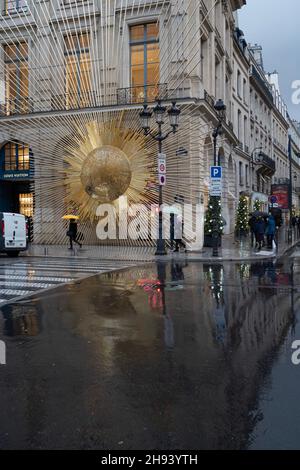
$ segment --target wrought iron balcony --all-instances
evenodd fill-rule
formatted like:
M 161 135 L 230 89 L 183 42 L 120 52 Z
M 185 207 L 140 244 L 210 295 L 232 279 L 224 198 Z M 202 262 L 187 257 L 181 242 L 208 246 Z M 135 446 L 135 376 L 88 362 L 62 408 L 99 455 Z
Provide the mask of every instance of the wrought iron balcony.
M 2 11 L 2 16 L 8 15 L 12 15 L 16 14 L 17 15 L 28 12 L 28 8 L 27 5 L 19 6 L 15 5 L 11 5 L 13 6 L 8 7 L 3 10 Z
M 274 175 L 276 170 L 276 165 L 274 160 L 269 157 L 269 156 L 262 152 L 260 152 L 259 157 L 256 161 L 256 164 L 259 165 L 259 170 L 258 168 L 257 172 L 270 177 Z
M 126 88 L 121 88 L 117 89 L 117 104 L 120 105 L 149 103 L 154 102 L 158 99 L 164 100 L 165 99 L 170 98 L 168 91 L 167 84 L 157 84 L 153 85 L 144 85 Z
M 33 110 L 33 104 L 32 100 L 28 97 L 19 97 L 12 99 L 8 99 L 3 103 L 0 104 L 0 115 L 8 116 L 10 115 L 23 114 L 27 114 L 32 112 Z
M 255 66 L 252 65 L 251 68 L 251 75 L 256 81 L 259 85 L 262 90 L 263 90 L 265 94 L 272 103 L 273 103 L 273 95 L 271 91 L 271 89 L 268 83 L 264 79 L 258 71 Z
M 215 102 L 216 101 L 214 97 L 208 94 L 208 93 L 205 89 L 204 91 L 204 100 L 213 108 L 214 108 Z
M 95 91 L 90 91 L 82 93 L 66 93 L 62 95 L 45 95 L 44 98 L 36 98 L 20 97 L 0 103 L 0 118 L 9 116 L 35 113 L 54 112 L 99 108 L 107 106 L 124 106 L 137 104 L 141 104 L 145 102 L 150 103 L 154 102 L 157 98 L 170 100 L 173 98 L 172 91 L 168 89 L 166 84 L 159 84 L 155 85 L 150 85 L 116 89 L 112 88 L 111 93 L 105 95 Z

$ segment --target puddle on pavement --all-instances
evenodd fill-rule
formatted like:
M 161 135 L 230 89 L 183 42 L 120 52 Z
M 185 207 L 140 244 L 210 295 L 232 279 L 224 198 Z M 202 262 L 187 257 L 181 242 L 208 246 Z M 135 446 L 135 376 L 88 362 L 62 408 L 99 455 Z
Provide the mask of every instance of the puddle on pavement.
M 0 448 L 84 448 L 117 449 L 119 440 L 124 442 L 124 449 L 201 449 L 300 448 L 300 411 L 297 400 L 300 371 L 291 361 L 293 340 L 300 339 L 300 328 L 298 323 L 300 288 L 300 260 L 293 263 L 279 264 L 274 262 L 214 265 L 183 261 L 147 265 L 93 277 L 20 302 L 4 306 L 0 310 L 0 338 L 7 344 L 7 365 L 0 368 Z

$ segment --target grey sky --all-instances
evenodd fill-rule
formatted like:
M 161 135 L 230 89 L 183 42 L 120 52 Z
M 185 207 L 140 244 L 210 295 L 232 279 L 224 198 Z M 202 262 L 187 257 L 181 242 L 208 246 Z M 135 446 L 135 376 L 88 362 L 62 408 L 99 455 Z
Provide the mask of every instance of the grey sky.
M 300 80 L 300 30 L 299 26 L 300 10 L 300 0 L 247 0 L 247 5 L 242 8 L 239 12 L 239 24 L 245 35 L 247 42 L 257 43 L 263 46 L 264 66 L 266 71 L 271 72 L 276 69 L 279 73 L 279 80 L 281 92 L 288 107 L 290 116 L 300 121 L 300 104 L 296 105 L 292 103 L 291 99 L 293 91 L 291 85 L 294 80 Z

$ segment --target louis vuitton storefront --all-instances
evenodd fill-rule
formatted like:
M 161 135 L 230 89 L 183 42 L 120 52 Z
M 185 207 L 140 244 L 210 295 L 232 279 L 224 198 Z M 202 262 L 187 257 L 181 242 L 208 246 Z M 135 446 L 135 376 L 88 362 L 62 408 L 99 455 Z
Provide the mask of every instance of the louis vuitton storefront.
M 30 183 L 32 174 L 31 171 L 31 165 L 32 155 L 28 145 L 22 143 L 8 142 L 1 147 L 0 154 L 0 211 L 14 212 L 23 214 L 28 217 L 33 217 L 33 194 L 31 190 Z

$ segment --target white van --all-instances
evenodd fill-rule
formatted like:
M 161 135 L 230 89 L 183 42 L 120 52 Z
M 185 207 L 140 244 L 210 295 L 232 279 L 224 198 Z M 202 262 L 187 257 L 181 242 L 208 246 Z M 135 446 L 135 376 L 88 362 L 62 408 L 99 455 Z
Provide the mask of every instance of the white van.
M 25 217 L 24 215 L 12 213 L 0 212 L 0 252 L 7 253 L 8 256 L 13 257 L 18 256 L 20 251 L 23 251 L 27 249 L 27 233 L 28 229 Z

